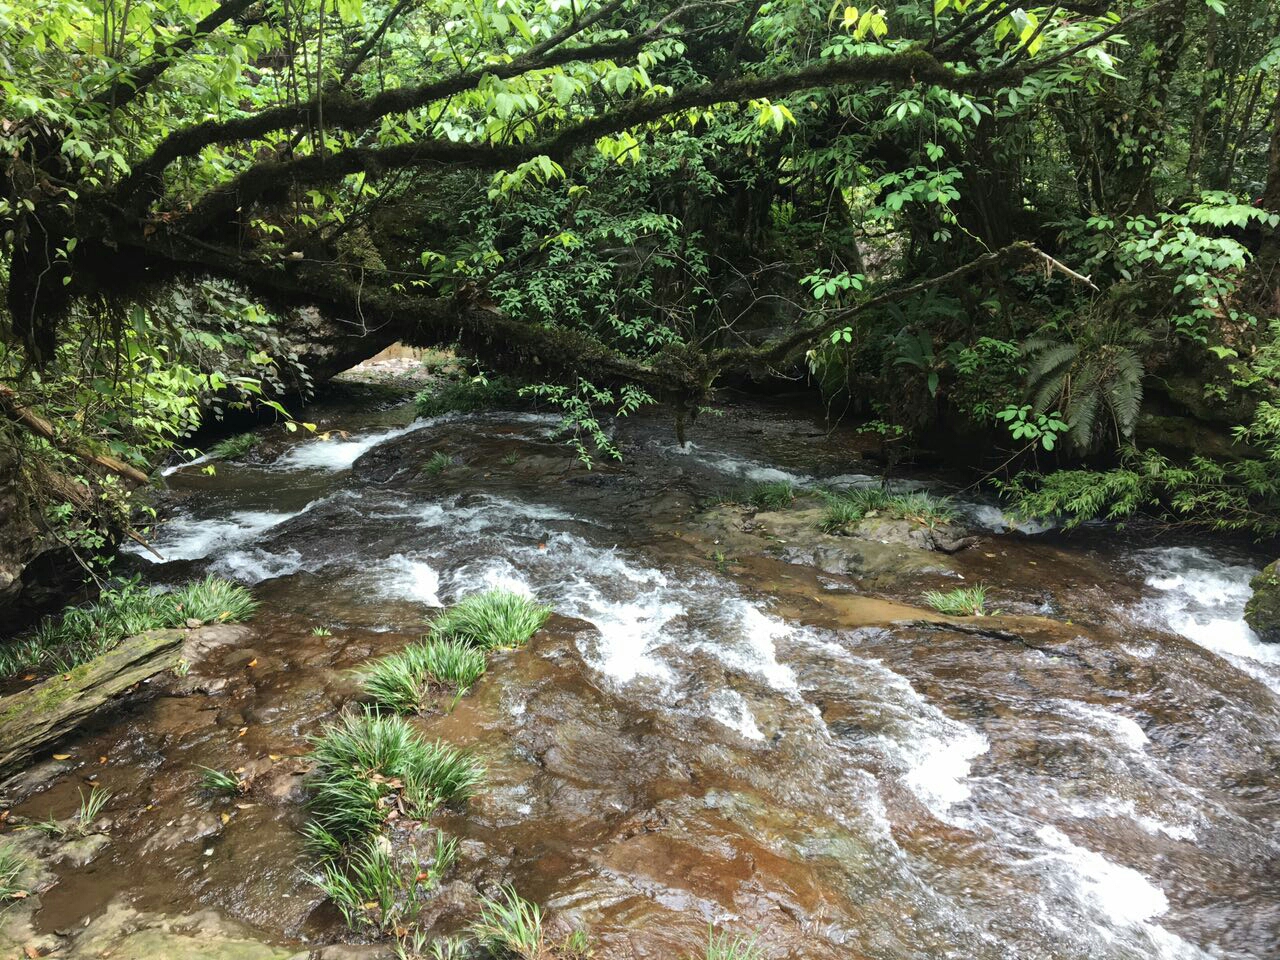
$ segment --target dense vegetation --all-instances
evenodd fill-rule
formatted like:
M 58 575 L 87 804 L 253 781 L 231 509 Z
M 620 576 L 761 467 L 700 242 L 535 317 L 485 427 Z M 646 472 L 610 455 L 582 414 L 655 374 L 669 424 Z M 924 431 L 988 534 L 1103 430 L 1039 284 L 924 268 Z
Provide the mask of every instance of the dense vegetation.
M 1170 519 L 1274 534 L 1280 490 L 1280 311 L 1276 272 L 1280 257 L 1280 8 L 1268 0 L 1081 0 L 1033 9 L 998 0 L 940 0 L 865 8 L 791 0 L 667 3 L 656 0 L 303 0 L 0 0 L 0 278 L 7 290 L 0 364 L 0 473 L 26 493 L 31 524 L 90 554 L 136 519 L 128 491 L 200 423 L 233 407 L 271 407 L 294 429 L 284 404 L 324 377 L 396 340 L 459 344 L 491 368 L 537 369 L 530 394 L 561 409 L 577 443 L 611 452 L 599 419 L 665 401 L 682 429 L 723 383 L 808 379 L 837 414 L 856 418 L 903 450 L 952 438 L 980 439 L 993 474 L 1027 512 L 1083 518 L 1151 511 Z

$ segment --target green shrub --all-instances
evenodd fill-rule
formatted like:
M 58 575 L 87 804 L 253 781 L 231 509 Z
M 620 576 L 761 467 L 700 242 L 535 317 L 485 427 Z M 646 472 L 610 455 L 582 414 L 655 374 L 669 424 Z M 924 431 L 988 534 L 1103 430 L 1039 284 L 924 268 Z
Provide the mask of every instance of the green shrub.
M 919 492 L 891 496 L 885 510 L 896 518 L 910 520 L 931 528 L 938 525 L 953 522 L 956 518 L 956 512 L 952 501 L 949 498 Z
M 316 767 L 311 782 L 310 808 L 317 824 L 341 845 L 361 841 L 374 834 L 383 823 L 398 795 L 409 815 L 421 820 L 439 805 L 465 799 L 482 778 L 482 766 L 468 754 L 440 742 L 427 742 L 399 716 L 381 714 L 371 708 L 344 716 L 326 727 L 312 742 L 310 758 Z
M 856 524 L 864 518 L 865 512 L 859 505 L 844 497 L 828 494 L 824 496 L 825 502 L 824 513 L 818 524 L 820 530 L 829 534 L 837 534 L 845 532 L 848 528 Z
M 250 618 L 258 605 L 246 588 L 226 580 L 210 577 L 167 593 L 142 587 L 136 578 L 103 591 L 94 603 L 84 606 L 68 607 L 57 617 L 44 618 L 26 637 L 6 646 L 0 656 L 0 673 L 10 676 L 24 669 L 38 670 L 44 668 L 65 672 L 114 648 L 123 638 L 154 629 L 181 626 L 191 619 L 207 622 L 233 622 Z
M 789 506 L 795 499 L 796 495 L 794 485 L 788 481 L 757 482 L 748 487 L 744 495 L 745 502 L 759 509 L 777 510 Z
M 422 709 L 434 688 L 450 688 L 462 696 L 484 673 L 488 664 L 483 650 L 458 639 L 433 638 L 424 642 L 411 645 L 400 652 L 375 661 L 360 672 L 366 693 L 380 706 L 402 713 L 411 713 Z
M 212 459 L 230 460 L 240 458 L 254 448 L 259 443 L 261 438 L 251 431 L 226 438 L 213 446 L 207 451 L 208 457 Z
M 432 635 L 436 638 L 452 638 L 483 649 L 512 648 L 524 645 L 545 622 L 551 612 L 549 607 L 540 605 L 526 596 L 502 589 L 493 589 L 466 597 L 440 615 L 432 624 Z
M 487 377 L 479 376 L 470 379 L 446 381 L 435 384 L 416 395 L 415 404 L 419 417 L 433 417 L 452 412 L 470 412 L 516 406 L 519 400 L 519 386 L 515 381 L 503 376 Z
M 939 612 L 952 616 L 985 616 L 986 587 L 979 585 L 968 588 L 958 588 L 948 592 L 932 591 L 927 592 L 924 597 L 925 602 Z
M 79 805 L 75 814 L 66 821 L 59 821 L 51 815 L 48 820 L 34 823 L 33 828 L 62 839 L 74 836 L 85 837 L 91 833 L 93 825 L 112 796 L 110 792 L 98 786 L 93 786 L 87 796 L 82 789 L 78 789 Z

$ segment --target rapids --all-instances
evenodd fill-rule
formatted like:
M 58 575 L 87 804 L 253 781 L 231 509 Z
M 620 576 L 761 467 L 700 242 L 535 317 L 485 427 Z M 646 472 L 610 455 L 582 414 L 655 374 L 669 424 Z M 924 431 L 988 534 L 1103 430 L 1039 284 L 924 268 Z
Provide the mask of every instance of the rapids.
M 1068 535 L 1014 525 L 990 502 L 963 503 L 980 542 L 956 555 L 864 583 L 722 539 L 700 510 L 710 495 L 750 480 L 788 479 L 803 487 L 873 482 L 852 438 L 785 411 L 745 405 L 699 423 L 691 445 L 675 446 L 665 423 L 634 420 L 616 428 L 625 461 L 586 471 L 555 437 L 555 417 L 492 413 L 412 422 L 404 407 L 371 414 L 321 407 L 306 415 L 350 439 L 265 441 L 247 462 L 175 468 L 168 476 L 171 515 L 154 540 L 166 563 L 138 550 L 130 562 L 160 584 L 212 572 L 252 584 L 262 603 L 250 647 L 223 653 L 217 673 L 180 694 L 145 698 L 77 737 L 66 749 L 82 764 L 77 775 L 30 781 L 15 812 L 66 815 L 86 774 L 113 791 L 111 845 L 85 869 L 61 871 L 35 919 L 47 932 L 82 922 L 120 897 L 139 909 L 179 914 L 212 907 L 274 944 L 326 943 L 346 935 L 337 915 L 303 879 L 301 761 L 309 737 L 356 696 L 349 669 L 416 639 L 433 609 L 491 584 L 532 593 L 557 613 L 526 649 L 497 656 L 484 680 L 450 714 L 422 720 L 429 733 L 476 750 L 489 770 L 479 796 L 440 823 L 462 840 L 458 882 L 442 891 L 438 930 L 465 923 L 465 891 L 508 883 L 560 916 L 590 927 L 602 958 L 670 958 L 696 951 L 709 923 L 756 932 L 768 958 L 1099 960 L 1103 958 L 1275 958 L 1280 950 L 1280 651 L 1258 642 L 1240 618 L 1258 557 L 1224 544 L 1130 541 L 1101 528 Z M 920 593 L 963 579 L 987 583 L 1000 616 L 953 625 L 921 612 Z M 222 821 L 194 791 L 200 765 L 257 771 L 255 790 Z M 418 470 L 438 450 L 456 462 L 436 477 Z

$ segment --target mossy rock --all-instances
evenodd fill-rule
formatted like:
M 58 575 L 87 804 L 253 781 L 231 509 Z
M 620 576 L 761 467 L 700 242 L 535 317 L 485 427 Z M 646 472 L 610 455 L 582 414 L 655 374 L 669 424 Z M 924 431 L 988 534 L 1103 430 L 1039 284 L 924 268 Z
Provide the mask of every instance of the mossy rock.
M 1280 559 L 1268 565 L 1251 580 L 1253 594 L 1246 606 L 1244 616 L 1247 623 L 1264 642 L 1280 643 Z

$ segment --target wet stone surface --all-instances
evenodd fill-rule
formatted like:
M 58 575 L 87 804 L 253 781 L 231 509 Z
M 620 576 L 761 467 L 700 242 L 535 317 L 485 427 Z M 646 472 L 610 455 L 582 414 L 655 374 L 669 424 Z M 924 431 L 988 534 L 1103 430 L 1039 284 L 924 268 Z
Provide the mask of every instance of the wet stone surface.
M 456 931 L 474 916 L 478 899 L 507 883 L 548 909 L 556 927 L 589 926 L 600 958 L 676 958 L 699 950 L 709 922 L 753 932 L 771 960 L 870 958 L 1080 960 L 1272 956 L 1280 935 L 1280 889 L 1276 885 L 1280 806 L 1280 654 L 1258 643 L 1240 618 L 1257 559 L 1225 545 L 1127 543 L 1102 532 L 1021 534 L 989 502 L 965 501 L 962 522 L 935 539 L 906 524 L 869 524 L 842 538 L 818 533 L 816 489 L 868 481 L 857 439 L 782 410 L 746 406 L 700 422 L 691 447 L 677 447 L 665 422 L 634 420 L 617 428 L 626 460 L 586 472 L 543 415 L 491 414 L 413 422 L 405 409 L 372 416 L 330 407 L 306 416 L 350 438 L 266 448 L 253 462 L 172 473 L 171 518 L 156 540 L 169 562 L 133 561 L 158 583 L 210 572 L 250 582 L 263 606 L 248 632 L 209 645 L 189 674 L 126 704 L 64 745 L 70 760 L 22 779 L 9 823 L 71 814 L 86 783 L 111 789 L 109 841 L 85 860 L 51 861 L 14 942 L 86 957 L 112 939 L 138 955 L 280 959 L 324 946 L 329 957 L 367 955 L 303 875 L 307 738 L 360 698 L 351 670 L 418 638 L 434 610 L 486 585 L 531 592 L 556 612 L 526 648 L 493 656 L 487 676 L 451 711 L 414 720 L 426 734 L 474 750 L 487 766 L 486 782 L 464 809 L 439 811 L 431 824 L 459 838 L 460 860 L 423 917 L 437 933 Z M 921 608 L 924 591 L 984 582 L 994 616 L 953 620 Z M 790 480 L 802 494 L 791 509 L 763 512 L 710 501 L 756 480 Z M 200 765 L 235 771 L 250 784 L 242 797 L 212 798 L 198 790 Z M 442 472 L 421 469 L 439 451 L 454 459 Z

